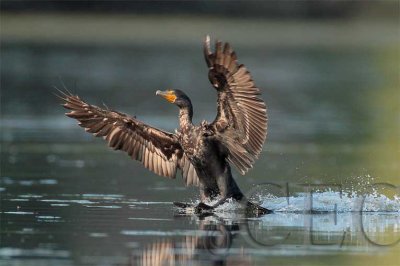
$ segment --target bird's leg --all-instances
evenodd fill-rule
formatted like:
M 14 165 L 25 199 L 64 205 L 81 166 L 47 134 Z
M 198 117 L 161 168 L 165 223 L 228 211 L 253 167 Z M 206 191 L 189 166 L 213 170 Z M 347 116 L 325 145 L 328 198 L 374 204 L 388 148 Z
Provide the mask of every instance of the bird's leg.
M 228 199 L 228 198 L 229 197 L 225 196 L 223 197 L 219 200 L 217 200 L 219 201 L 211 206 L 214 208 L 215 208 L 225 203 Z
M 200 201 L 203 202 L 209 197 L 209 196 L 203 184 L 200 184 Z
M 232 198 L 238 201 L 241 205 L 245 207 L 247 213 L 252 213 L 257 215 L 261 215 L 271 213 L 272 211 L 262 207 L 249 201 L 248 200 L 241 191 L 232 176 L 229 165 L 225 169 L 226 174 L 221 176 L 217 179 L 218 185 L 222 199 L 217 202 L 217 203 L 213 205 L 214 208 L 226 202 L 227 198 Z
M 229 166 L 228 163 L 225 167 L 224 171 L 217 177 L 217 183 L 219 191 L 219 195 L 221 196 L 220 200 L 212 206 L 215 208 L 225 203 L 229 198 L 233 198 L 237 200 L 240 200 L 243 196 L 243 195 L 239 188 L 232 177 L 231 171 Z
M 200 184 L 200 198 L 201 202 L 195 207 L 195 212 L 198 213 L 202 212 L 204 210 L 209 210 L 213 209 L 213 207 L 204 203 L 204 201 L 210 197 L 211 195 L 211 194 L 208 189 L 205 188 L 204 185 Z
M 259 205 L 246 200 L 246 213 L 249 215 L 254 215 L 258 216 L 260 215 L 269 214 L 273 212 L 273 211 L 270 210 L 263 207 Z

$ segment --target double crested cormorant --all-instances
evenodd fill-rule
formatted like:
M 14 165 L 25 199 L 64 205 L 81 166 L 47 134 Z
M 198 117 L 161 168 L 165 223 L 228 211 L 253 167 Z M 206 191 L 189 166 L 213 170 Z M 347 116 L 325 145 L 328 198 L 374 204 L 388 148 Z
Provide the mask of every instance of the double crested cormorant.
M 229 197 L 245 203 L 260 213 L 268 213 L 268 210 L 247 201 L 232 176 L 230 164 L 234 165 L 239 172 L 243 175 L 250 169 L 261 152 L 267 133 L 267 119 L 266 106 L 263 100 L 259 98 L 260 91 L 255 85 L 250 74 L 244 65 L 238 63 L 236 54 L 228 43 L 216 42 L 214 53 L 210 48 L 210 39 L 207 35 L 204 44 L 204 56 L 209 69 L 208 78 L 218 93 L 217 108 L 217 116 L 212 123 L 203 122 L 199 125 L 192 125 L 193 108 L 189 98 L 183 91 L 177 90 L 156 91 L 156 94 L 179 107 L 179 129 L 173 134 L 148 125 L 131 116 L 119 112 L 101 108 L 86 103 L 77 96 L 65 92 L 62 97 L 65 102 L 63 106 L 71 111 L 65 115 L 79 120 L 79 125 L 87 131 L 97 137 L 103 137 L 111 148 L 127 152 L 131 158 L 139 161 L 148 169 L 161 176 L 175 179 L 177 170 L 180 169 L 186 185 L 194 185 L 200 188 L 201 203 L 197 206 L 197 210 L 210 209 L 224 203 Z M 204 200 L 220 196 L 219 200 L 214 206 L 205 205 Z

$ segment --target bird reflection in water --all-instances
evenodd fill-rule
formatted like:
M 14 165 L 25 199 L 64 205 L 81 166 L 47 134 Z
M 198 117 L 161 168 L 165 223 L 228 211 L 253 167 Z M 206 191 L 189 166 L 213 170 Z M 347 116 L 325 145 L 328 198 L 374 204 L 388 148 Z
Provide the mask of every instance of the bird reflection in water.
M 194 235 L 189 235 L 179 238 L 169 239 L 161 238 L 155 242 L 146 245 L 143 250 L 136 253 L 132 256 L 131 265 L 151 266 L 164 265 L 196 265 L 197 263 L 211 265 L 252 265 L 251 256 L 244 254 L 244 248 L 238 250 L 240 252 L 230 252 L 233 241 L 240 229 L 238 219 L 233 220 L 229 219 L 223 219 L 214 214 L 209 216 L 201 216 L 197 218 L 198 230 L 195 231 Z M 176 219 L 191 219 L 186 216 L 177 216 Z

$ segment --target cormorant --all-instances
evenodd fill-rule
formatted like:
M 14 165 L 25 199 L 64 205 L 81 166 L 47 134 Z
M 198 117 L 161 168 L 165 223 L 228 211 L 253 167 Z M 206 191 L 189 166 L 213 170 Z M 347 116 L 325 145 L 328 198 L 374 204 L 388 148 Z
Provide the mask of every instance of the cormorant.
M 261 152 L 267 133 L 267 117 L 266 106 L 263 100 L 259 97 L 260 91 L 255 85 L 250 74 L 244 65 L 238 63 L 236 54 L 228 43 L 216 42 L 214 53 L 210 48 L 210 39 L 208 35 L 204 42 L 204 56 L 209 69 L 208 76 L 210 81 L 218 93 L 217 108 L 217 116 L 212 123 L 203 122 L 199 125 L 192 125 L 193 110 L 190 98 L 183 91 L 177 90 L 156 91 L 156 94 L 179 107 L 179 129 L 173 134 L 148 125 L 134 117 L 115 111 L 88 104 L 75 95 L 66 92 L 62 97 L 65 102 L 63 106 L 71 111 L 66 116 L 79 120 L 79 125 L 87 131 L 97 137 L 103 137 L 111 148 L 127 152 L 132 159 L 140 161 L 146 168 L 161 176 L 175 178 L 179 168 L 186 185 L 192 185 L 199 186 L 201 201 L 195 210 L 211 209 L 223 203 L 230 197 L 240 202 L 244 202 L 259 213 L 266 213 L 270 211 L 247 201 L 232 176 L 230 163 L 243 175 L 250 169 Z M 205 205 L 204 200 L 220 196 L 219 200 L 214 206 Z

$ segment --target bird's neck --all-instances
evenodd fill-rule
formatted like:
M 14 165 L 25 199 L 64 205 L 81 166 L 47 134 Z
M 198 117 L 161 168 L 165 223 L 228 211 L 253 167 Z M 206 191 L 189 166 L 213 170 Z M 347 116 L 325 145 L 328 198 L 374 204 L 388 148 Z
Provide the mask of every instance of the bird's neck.
M 181 107 L 179 113 L 179 120 L 180 128 L 182 129 L 187 128 L 187 127 L 192 125 L 192 122 L 193 110 L 191 105 L 183 107 Z

